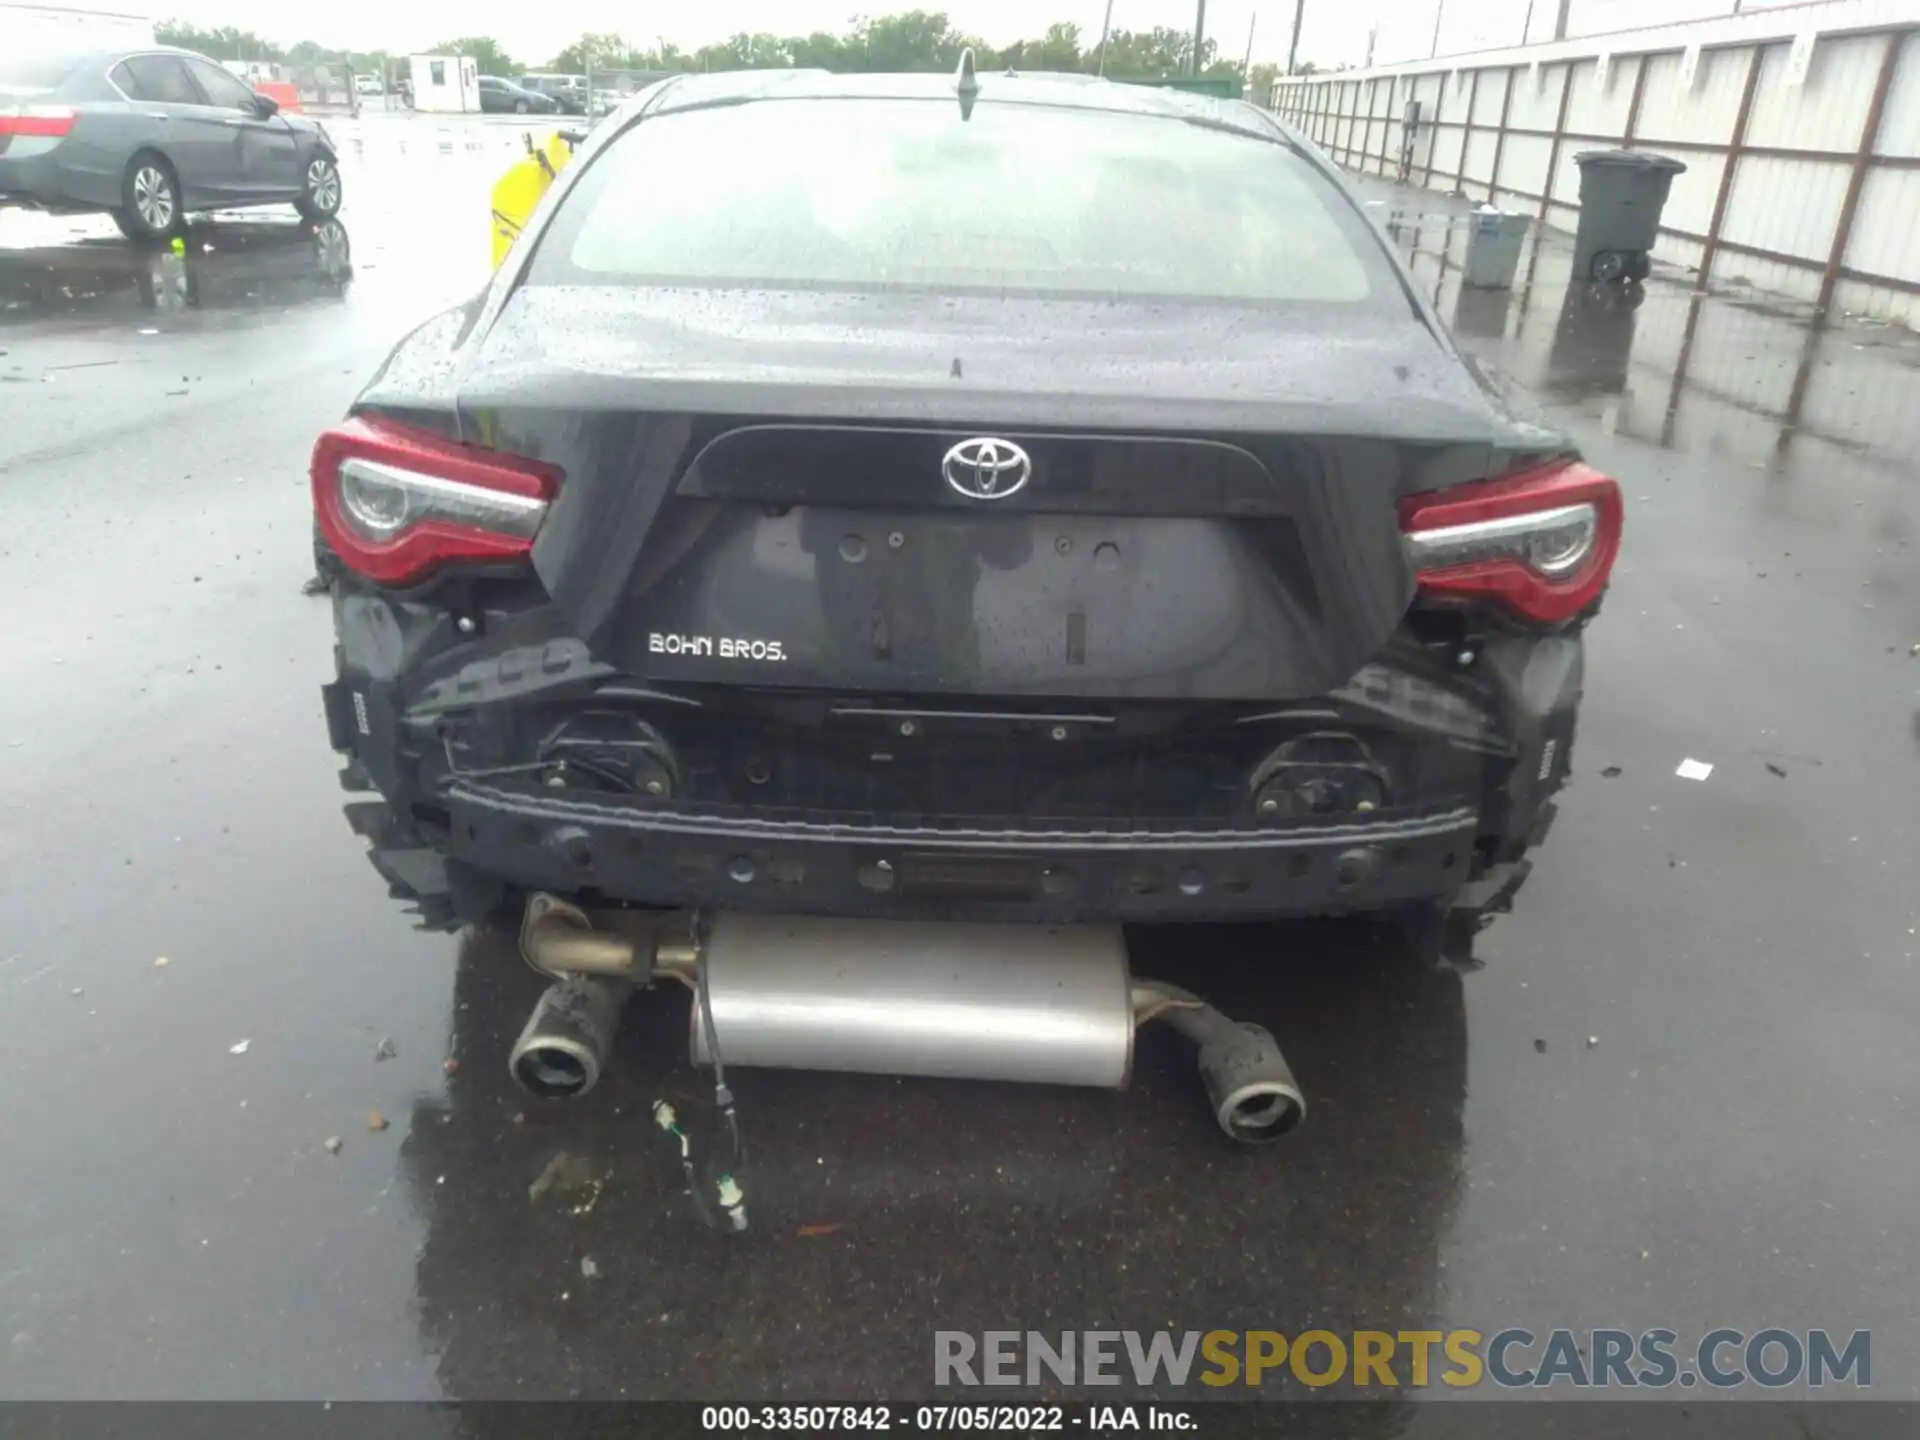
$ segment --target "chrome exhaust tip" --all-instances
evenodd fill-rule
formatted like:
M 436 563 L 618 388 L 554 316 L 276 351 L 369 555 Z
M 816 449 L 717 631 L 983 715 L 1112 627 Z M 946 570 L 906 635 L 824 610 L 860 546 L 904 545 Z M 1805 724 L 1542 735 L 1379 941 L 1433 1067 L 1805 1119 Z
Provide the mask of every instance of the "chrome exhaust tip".
M 1272 1035 L 1260 1026 L 1243 1021 L 1201 1046 L 1198 1066 L 1218 1123 L 1227 1135 L 1240 1143 L 1261 1144 L 1277 1141 L 1295 1128 L 1305 1116 L 1305 1100 Z
M 528 1093 L 541 1098 L 577 1098 L 590 1092 L 599 1082 L 610 1056 L 620 1011 L 630 986 L 624 983 L 586 975 L 573 975 L 549 987 L 542 995 L 509 1055 L 512 1078 Z
M 1216 1119 L 1224 1133 L 1239 1143 L 1264 1144 L 1277 1140 L 1296 1128 L 1305 1115 L 1305 1099 L 1271 1032 L 1254 1023 L 1234 1021 L 1190 992 L 1164 982 L 1138 981 L 1132 989 L 1137 1024 L 1156 1019 L 1181 1033 L 1198 1046 L 1197 1067 Z

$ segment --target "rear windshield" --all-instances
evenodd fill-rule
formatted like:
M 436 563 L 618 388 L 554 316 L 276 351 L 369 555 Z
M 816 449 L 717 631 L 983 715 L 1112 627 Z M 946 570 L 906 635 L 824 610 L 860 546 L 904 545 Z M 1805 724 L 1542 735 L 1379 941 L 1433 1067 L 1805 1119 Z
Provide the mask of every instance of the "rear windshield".
M 529 283 L 731 284 L 801 288 L 979 290 L 1082 297 L 1158 297 L 1352 306 L 1407 304 L 1373 232 L 1324 178 L 1286 144 L 1174 119 L 1025 104 L 978 105 L 964 122 L 954 100 L 767 100 L 659 115 L 627 131 L 584 174 L 537 251 Z

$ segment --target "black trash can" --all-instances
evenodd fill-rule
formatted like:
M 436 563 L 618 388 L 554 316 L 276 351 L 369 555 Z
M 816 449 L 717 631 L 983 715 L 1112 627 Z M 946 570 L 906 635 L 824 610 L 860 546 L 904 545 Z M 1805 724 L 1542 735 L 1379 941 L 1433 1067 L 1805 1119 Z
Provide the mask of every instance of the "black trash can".
M 1687 168 L 1682 163 L 1665 156 L 1635 150 L 1582 151 L 1574 157 L 1580 168 L 1580 211 L 1575 240 L 1573 280 L 1622 281 L 1644 279 L 1651 269 L 1648 254 L 1656 242 L 1661 214 L 1674 176 Z

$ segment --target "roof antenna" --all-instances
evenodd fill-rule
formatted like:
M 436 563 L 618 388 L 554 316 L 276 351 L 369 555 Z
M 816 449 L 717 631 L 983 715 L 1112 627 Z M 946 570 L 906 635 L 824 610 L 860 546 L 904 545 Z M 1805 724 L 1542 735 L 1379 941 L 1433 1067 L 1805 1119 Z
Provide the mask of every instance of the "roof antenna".
M 975 70 L 975 59 L 973 50 L 970 46 L 963 49 L 957 67 L 955 87 L 960 103 L 962 121 L 969 120 L 975 102 L 980 92 L 980 87 Z

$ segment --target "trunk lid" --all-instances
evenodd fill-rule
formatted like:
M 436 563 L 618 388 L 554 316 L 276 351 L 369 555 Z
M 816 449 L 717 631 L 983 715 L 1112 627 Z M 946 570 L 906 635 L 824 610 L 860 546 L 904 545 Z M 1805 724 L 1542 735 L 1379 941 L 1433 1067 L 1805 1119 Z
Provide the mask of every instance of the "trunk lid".
M 562 466 L 567 478 L 533 552 L 537 570 L 569 623 L 607 663 L 648 678 L 891 693 L 1207 699 L 1292 698 L 1334 689 L 1386 643 L 1414 594 L 1396 520 L 1396 497 L 1494 474 L 1552 439 L 1506 419 L 1446 342 L 1418 322 L 1320 307 L 1030 301 L 1000 297 L 548 286 L 518 290 L 476 349 L 460 402 L 467 437 Z M 1024 458 L 1021 483 L 983 496 L 954 481 L 953 448 L 984 440 Z

